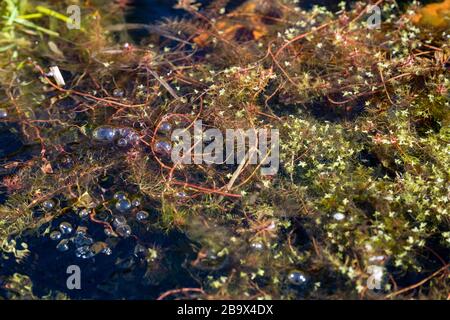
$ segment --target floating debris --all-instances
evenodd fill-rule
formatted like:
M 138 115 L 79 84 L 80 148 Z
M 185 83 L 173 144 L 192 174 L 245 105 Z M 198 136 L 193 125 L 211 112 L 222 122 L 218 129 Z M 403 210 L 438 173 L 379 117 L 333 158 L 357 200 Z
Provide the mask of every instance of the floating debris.
M 65 86 L 65 81 L 58 66 L 52 66 L 51 68 L 50 66 L 50 71 L 48 74 L 48 76 L 52 76 L 55 80 L 58 86 Z

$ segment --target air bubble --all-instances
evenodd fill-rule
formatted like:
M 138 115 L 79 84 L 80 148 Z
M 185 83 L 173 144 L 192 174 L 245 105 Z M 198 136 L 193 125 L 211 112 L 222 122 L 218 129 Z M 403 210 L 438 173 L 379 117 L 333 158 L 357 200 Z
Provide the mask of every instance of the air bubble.
M 57 244 L 56 249 L 61 252 L 65 252 L 65 251 L 69 250 L 69 240 L 65 239 L 62 240 Z
M 73 228 L 71 224 L 67 222 L 62 222 L 59 226 L 59 228 L 62 234 L 64 235 L 72 233 L 73 229 Z
M 127 222 L 126 218 L 123 216 L 117 216 L 115 218 L 114 217 L 113 226 L 117 228 L 118 226 L 126 224 Z
M 172 129 L 172 127 L 170 123 L 168 122 L 162 122 L 159 127 L 158 130 L 164 133 L 169 133 Z
M 170 154 L 172 148 L 171 144 L 166 141 L 157 141 L 155 145 L 155 151 L 158 153 L 166 155 Z
M 113 195 L 114 199 L 119 200 L 123 200 L 127 199 L 127 197 L 126 193 L 125 193 L 121 191 L 118 192 Z
M 107 142 L 111 142 L 115 140 L 117 134 L 117 130 L 114 128 L 110 126 L 100 126 L 94 130 L 93 135 L 94 139 L 98 141 Z
M 55 202 L 52 200 L 47 200 L 42 203 L 42 207 L 45 211 L 49 211 L 53 210 L 55 206 Z
M 145 220 L 149 217 L 149 213 L 145 211 L 138 211 L 136 215 L 136 219 L 137 221 L 141 221 Z
M 304 284 L 307 280 L 304 274 L 298 271 L 291 271 L 288 276 L 288 280 L 291 284 L 296 285 L 300 285 Z
M 8 117 L 8 113 L 6 109 L 2 108 L 0 108 L 0 119 L 3 119 Z
M 62 236 L 61 232 L 57 231 L 52 231 L 54 232 L 51 232 L 49 236 L 51 240 L 57 241 L 55 240 L 60 240 Z
M 131 228 L 130 226 L 125 224 L 126 225 L 119 225 L 116 230 L 117 234 L 125 238 L 131 235 Z
M 123 212 L 125 212 L 131 209 L 131 204 L 129 200 L 127 199 L 122 199 L 117 202 L 115 207 L 118 211 Z

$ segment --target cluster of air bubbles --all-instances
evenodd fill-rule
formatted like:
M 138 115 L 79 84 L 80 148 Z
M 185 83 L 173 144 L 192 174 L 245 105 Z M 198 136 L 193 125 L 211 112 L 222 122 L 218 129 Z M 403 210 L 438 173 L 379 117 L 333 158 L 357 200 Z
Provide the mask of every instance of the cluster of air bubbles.
M 82 259 L 89 259 L 100 253 L 110 255 L 112 252 L 106 243 L 102 242 L 94 242 L 93 238 L 88 233 L 87 227 L 83 226 L 78 226 L 74 232 L 73 225 L 65 221 L 60 223 L 58 229 L 50 232 L 49 238 L 54 241 L 59 241 L 55 248 L 61 252 L 65 252 L 69 250 L 72 243 L 75 247 L 75 257 Z
M 293 285 L 298 286 L 305 284 L 307 280 L 306 276 L 301 272 L 299 271 L 291 271 L 288 275 L 288 279 L 289 283 Z
M 116 201 L 115 207 L 119 212 L 123 213 L 127 212 L 132 209 L 133 205 L 132 201 L 130 201 L 126 193 L 120 191 L 116 193 L 113 196 Z M 141 203 L 137 204 L 140 205 L 140 204 Z
M 167 139 L 167 137 L 171 132 L 173 128 L 171 123 L 166 121 L 162 121 L 157 128 L 157 132 L 166 137 L 162 137 L 154 142 L 153 148 L 155 152 L 163 156 L 169 156 L 172 150 L 172 145 Z
M 130 210 L 135 206 L 135 207 L 140 205 L 140 201 L 137 199 L 133 199 L 133 201 L 129 201 L 127 194 L 124 192 L 120 191 L 115 193 L 113 197 L 117 201 L 115 205 L 116 210 L 123 214 L 128 212 Z M 115 216 L 112 224 L 115 229 L 115 232 L 120 236 L 125 238 L 131 235 L 131 227 L 127 223 L 126 218 L 122 215 Z
M 134 129 L 126 127 L 120 128 L 113 127 L 113 126 L 104 125 L 96 128 L 93 132 L 93 138 L 97 141 L 107 143 L 114 143 L 118 146 L 122 148 L 129 147 L 137 144 L 140 138 L 138 134 Z
M 0 108 L 0 119 L 4 119 L 8 117 L 8 113 L 6 109 L 4 108 Z

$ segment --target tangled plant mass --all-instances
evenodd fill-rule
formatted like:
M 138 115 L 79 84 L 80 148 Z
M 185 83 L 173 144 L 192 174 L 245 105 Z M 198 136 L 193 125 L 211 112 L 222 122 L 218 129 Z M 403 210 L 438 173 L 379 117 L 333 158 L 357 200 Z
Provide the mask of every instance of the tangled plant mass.
M 44 285 L 22 266 L 35 256 L 32 249 L 45 238 L 47 250 L 74 251 L 77 257 L 119 265 L 125 258 L 146 269 L 143 278 L 156 289 L 137 297 L 165 298 L 310 299 L 324 298 L 403 299 L 412 298 L 447 299 L 449 292 L 450 103 L 448 1 L 423 7 L 417 1 L 400 7 L 395 0 L 376 1 L 382 12 L 380 28 L 368 28 L 367 2 L 340 3 L 337 11 L 317 6 L 303 10 L 295 0 L 250 0 L 231 10 L 226 0 L 218 0 L 201 6 L 191 1 L 180 1 L 178 6 L 188 14 L 184 17 L 165 20 L 153 25 L 128 24 L 119 13 L 126 4 L 122 1 L 46 1 L 44 10 L 35 11 L 35 1 L 6 0 L 0 6 L 1 15 L 0 62 L 0 120 L 3 132 L 10 132 L 19 137 L 25 151 L 2 154 L 1 182 L 4 199 L 0 207 L 1 278 L 1 295 L 8 298 L 59 298 L 72 295 L 54 284 L 41 296 L 31 287 Z M 173 147 L 171 131 L 181 128 L 192 134 L 195 121 L 201 121 L 204 129 L 277 129 L 280 133 L 280 168 L 277 174 L 266 176 L 247 158 L 237 164 L 174 164 L 168 155 Z M 65 13 L 67 5 L 75 3 L 81 7 L 81 29 L 69 30 L 62 18 L 51 12 Z M 172 232 L 180 234 L 188 249 L 172 262 Z M 165 284 L 164 274 L 176 273 L 180 269 L 187 270 L 189 281 Z M 140 29 L 149 33 L 138 42 L 130 39 L 127 30 Z M 126 241 L 134 243 L 128 258 L 118 254 Z M 57 65 L 65 85 L 48 72 Z M 155 236 L 170 237 L 161 244 Z

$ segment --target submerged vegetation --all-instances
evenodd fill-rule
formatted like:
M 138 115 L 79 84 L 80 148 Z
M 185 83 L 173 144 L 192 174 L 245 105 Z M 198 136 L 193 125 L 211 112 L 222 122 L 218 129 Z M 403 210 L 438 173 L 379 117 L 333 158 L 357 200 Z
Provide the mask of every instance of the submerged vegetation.
M 318 6 L 303 10 L 295 0 L 252 0 L 231 8 L 227 0 L 217 0 L 201 6 L 194 1 L 180 1 L 178 6 L 187 16 L 144 26 L 125 22 L 126 1 L 55 1 L 7 0 L 0 3 L 0 117 L 2 138 L 16 139 L 12 146 L 0 147 L 3 200 L 0 206 L 0 296 L 7 298 L 118 298 L 282 299 L 353 298 L 374 299 L 447 299 L 449 294 L 450 100 L 449 1 L 422 7 L 417 1 L 399 7 L 396 1 L 378 1 L 382 23 L 378 29 L 368 26 L 367 2 L 340 3 L 337 12 Z M 231 129 L 272 128 L 280 130 L 280 171 L 274 176 L 261 176 L 258 165 L 212 165 L 206 164 L 174 165 L 166 153 L 172 148 L 170 134 L 175 127 L 190 130 L 195 120 L 202 120 L 204 128 Z M 76 293 L 65 288 L 65 279 L 44 273 L 51 264 L 64 276 L 68 265 L 81 264 L 91 287 Z M 66 7 L 75 4 L 81 7 L 81 29 L 67 28 Z M 127 30 L 141 29 L 149 34 L 138 42 L 130 40 Z M 57 65 L 66 85 L 60 84 L 49 69 Z M 111 287 L 118 292 L 114 297 L 106 294 Z

